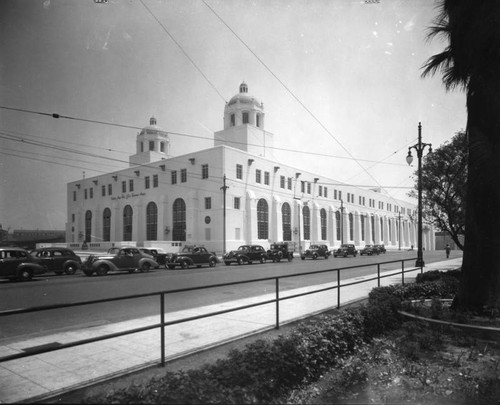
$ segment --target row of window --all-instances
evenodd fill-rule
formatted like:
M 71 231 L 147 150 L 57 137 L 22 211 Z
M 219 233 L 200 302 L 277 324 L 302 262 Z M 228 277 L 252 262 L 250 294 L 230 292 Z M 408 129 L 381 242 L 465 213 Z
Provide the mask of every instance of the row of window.
M 148 141 L 149 151 L 155 151 L 155 142 L 154 140 L 150 140 Z M 164 141 L 160 141 L 160 152 L 164 153 L 165 151 L 165 143 Z M 140 151 L 143 152 L 144 152 L 144 142 L 141 142 L 140 145 Z
M 186 204 L 181 197 L 174 201 L 172 208 L 172 240 L 186 241 Z M 258 239 L 269 239 L 269 205 L 265 199 L 260 199 L 257 204 L 257 225 Z M 146 240 L 157 240 L 158 234 L 158 209 L 156 203 L 150 202 L 146 207 Z M 282 206 L 281 212 L 282 216 L 282 240 L 287 241 L 292 241 L 292 217 L 290 204 L 285 202 Z M 122 239 L 126 241 L 132 241 L 133 221 L 134 210 L 130 205 L 126 205 L 123 210 Z M 303 238 L 308 241 L 311 237 L 311 214 L 309 206 L 304 206 L 302 210 L 303 228 Z M 111 210 L 107 207 L 103 212 L 103 220 L 102 239 L 110 242 L 111 232 Z M 85 241 L 90 242 L 92 233 L 92 213 L 89 209 L 85 214 Z M 323 207 L 320 211 L 321 240 L 327 240 L 327 211 Z M 343 231 L 340 211 L 335 211 L 336 225 L 336 240 L 341 240 Z M 354 215 L 350 212 L 347 217 L 348 234 L 349 240 L 354 240 Z M 366 217 L 361 216 L 361 240 L 365 240 Z M 375 218 L 371 215 L 371 238 L 375 241 Z M 392 241 L 392 221 L 388 218 L 388 239 Z M 380 217 L 380 238 L 384 241 L 384 228 L 383 219 Z M 211 201 L 208 196 L 205 200 L 206 209 L 211 207 Z M 398 232 L 398 223 L 395 221 L 396 235 Z

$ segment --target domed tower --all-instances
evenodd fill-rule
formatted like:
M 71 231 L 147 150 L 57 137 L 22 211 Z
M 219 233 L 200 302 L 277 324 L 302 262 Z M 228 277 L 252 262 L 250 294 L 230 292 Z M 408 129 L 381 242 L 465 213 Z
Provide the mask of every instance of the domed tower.
M 170 143 L 168 133 L 162 130 L 157 124 L 156 118 L 152 117 L 150 119 L 150 125 L 145 127 L 137 134 L 136 147 L 136 154 L 129 157 L 130 166 L 141 165 L 168 158 L 170 157 Z
M 239 93 L 234 96 L 226 103 L 224 111 L 224 129 L 214 134 L 214 146 L 225 145 L 240 149 L 259 156 L 272 157 L 273 137 L 274 135 L 264 130 L 265 115 L 263 103 L 253 96 L 249 95 L 247 83 L 242 82 L 239 88 Z

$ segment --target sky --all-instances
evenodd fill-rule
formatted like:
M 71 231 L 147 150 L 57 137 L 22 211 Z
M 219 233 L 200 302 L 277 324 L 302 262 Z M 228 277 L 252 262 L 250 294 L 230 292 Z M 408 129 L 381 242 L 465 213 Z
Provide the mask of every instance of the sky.
M 281 163 L 364 188 L 381 187 L 381 192 L 394 198 L 411 201 L 407 194 L 415 183 L 416 158 L 412 168 L 405 161 L 409 147 L 417 143 L 419 121 L 422 125 L 422 141 L 439 147 L 465 127 L 467 118 L 464 91 L 446 91 L 440 76 L 421 78 L 422 67 L 431 55 L 441 52 L 447 45 L 443 38 L 428 39 L 429 28 L 438 14 L 435 0 L 382 0 L 370 2 L 351 0 L 109 0 L 107 4 L 98 4 L 93 0 L 0 0 L 0 223 L 4 229 L 64 229 L 67 218 L 66 187 L 69 182 L 127 168 L 129 156 L 135 154 L 136 133 L 154 116 L 162 129 L 170 133 L 171 155 L 176 156 L 212 147 L 214 132 L 223 129 L 224 103 L 237 93 L 241 82 L 247 83 L 249 93 L 264 103 L 265 129 L 274 134 L 274 156 Z

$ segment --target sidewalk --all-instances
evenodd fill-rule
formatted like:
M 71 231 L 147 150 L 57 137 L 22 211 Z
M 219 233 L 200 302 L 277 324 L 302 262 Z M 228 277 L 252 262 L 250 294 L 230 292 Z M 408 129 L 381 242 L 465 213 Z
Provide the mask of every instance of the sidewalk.
M 0 403 L 33 402 L 160 363 L 160 329 L 148 331 L 72 348 L 0 363 Z M 276 320 L 276 304 L 272 303 L 166 327 L 166 361 L 171 360 L 253 334 L 274 328 Z M 159 323 L 159 315 L 122 322 L 92 327 L 81 330 L 68 331 L 3 345 L 0 344 L 0 357 L 24 351 L 37 346 L 63 344 L 82 339 Z M 286 324 L 335 307 L 337 303 L 337 289 L 280 301 L 279 312 L 280 324 Z M 275 298 L 275 292 L 264 295 L 164 314 L 166 322 L 264 301 Z M 366 298 L 371 289 L 378 284 L 374 281 L 341 288 L 341 305 Z M 424 271 L 453 269 L 461 266 L 462 258 L 427 264 Z M 279 292 L 281 299 L 291 295 L 336 285 L 336 282 Z M 409 268 L 405 270 L 405 282 L 413 280 L 421 269 Z M 401 275 L 381 279 L 381 285 L 401 283 Z M 341 284 L 373 277 L 373 275 L 349 280 L 341 280 Z M 391 274 L 400 270 L 393 270 L 381 274 Z

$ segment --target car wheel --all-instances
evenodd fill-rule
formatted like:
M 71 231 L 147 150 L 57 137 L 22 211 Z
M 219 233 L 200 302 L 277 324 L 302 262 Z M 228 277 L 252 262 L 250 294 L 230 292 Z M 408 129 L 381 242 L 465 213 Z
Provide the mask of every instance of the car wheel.
M 209 260 L 209 267 L 215 267 L 216 265 L 216 260 L 212 258 L 212 259 Z
M 140 269 L 141 272 L 144 273 L 149 272 L 151 267 L 152 266 L 148 263 L 146 262 L 144 263 L 143 263 Z
M 99 276 L 102 276 L 107 274 L 109 270 L 108 266 L 102 264 L 98 266 L 96 270 L 96 274 Z
M 237 260 L 237 264 L 240 265 L 244 264 L 243 263 L 243 260 L 240 256 Z
M 181 268 L 184 269 L 188 269 L 189 265 L 187 261 L 182 261 L 181 264 Z
M 326 253 L 324 257 L 326 261 L 327 258 L 328 260 L 329 255 L 327 254 Z
M 305 256 L 301 256 L 301 260 L 305 260 Z
M 275 262 L 279 263 L 281 260 L 281 256 L 278 256 L 275 258 Z
M 33 275 L 31 270 L 29 269 L 24 269 L 20 271 L 18 275 L 18 280 L 21 281 L 29 281 L 32 279 Z
M 64 271 L 67 275 L 71 275 L 75 274 L 75 273 L 77 269 L 75 265 L 69 264 L 71 265 L 67 265 Z
M 231 265 L 231 262 L 227 261 L 223 262 L 226 263 L 224 264 L 228 266 Z
M 317 259 L 318 255 L 317 254 L 313 254 L 312 259 L 315 260 Z
M 260 262 L 261 264 L 265 263 L 266 259 L 263 257 L 260 258 Z M 279 262 L 279 257 L 278 260 Z

